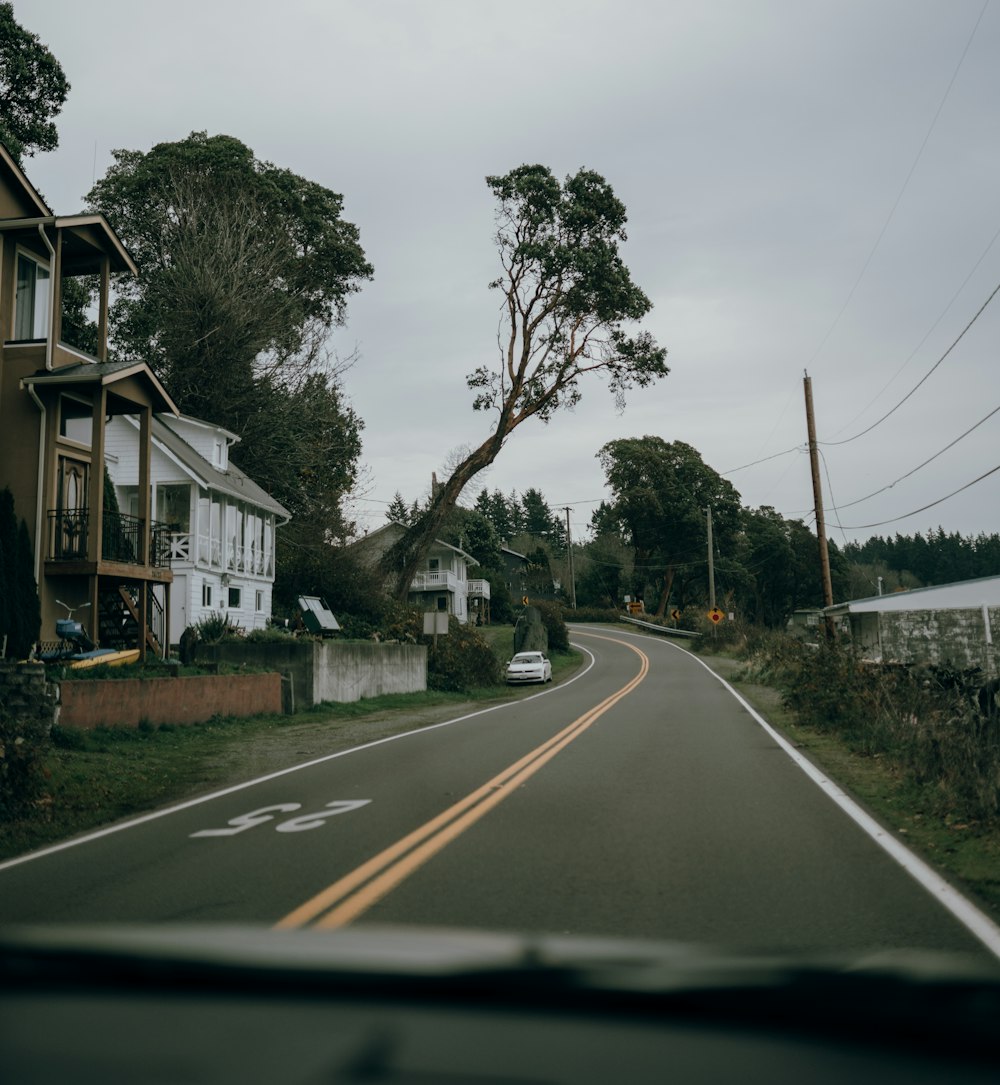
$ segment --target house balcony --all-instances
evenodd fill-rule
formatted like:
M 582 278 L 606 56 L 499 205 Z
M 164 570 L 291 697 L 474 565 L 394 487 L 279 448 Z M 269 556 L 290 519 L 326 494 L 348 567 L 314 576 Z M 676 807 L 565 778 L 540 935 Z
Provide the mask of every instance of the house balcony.
M 33 369 L 41 369 L 45 368 L 49 353 L 47 339 L 35 339 L 31 340 L 6 340 L 3 344 L 5 358 L 12 362 L 22 361 L 30 364 Z M 53 370 L 83 362 L 90 363 L 97 363 L 101 360 L 94 355 L 61 340 L 52 343 L 51 358 Z
M 482 579 L 470 579 L 467 583 L 467 594 L 470 599 L 491 599 L 490 581 Z
M 145 525 L 143 520 L 129 515 L 104 512 L 101 518 L 102 536 L 97 563 L 88 560 L 88 546 L 91 518 L 88 508 L 49 510 L 46 573 L 50 575 L 136 575 L 139 569 L 150 571 L 146 578 L 163 581 L 173 580 L 170 570 L 171 554 L 168 526 L 155 521 L 150 524 L 149 560 L 145 560 L 144 547 Z
M 273 553 L 256 544 L 242 545 L 234 541 L 227 544 L 222 540 L 203 534 L 170 532 L 169 537 L 169 548 L 172 560 L 180 564 L 190 564 L 204 570 L 258 577 L 271 578 L 275 575 Z
M 409 590 L 416 592 L 439 591 L 445 591 L 456 594 L 460 591 L 460 585 L 464 583 L 453 572 L 446 570 L 426 570 L 415 574 Z

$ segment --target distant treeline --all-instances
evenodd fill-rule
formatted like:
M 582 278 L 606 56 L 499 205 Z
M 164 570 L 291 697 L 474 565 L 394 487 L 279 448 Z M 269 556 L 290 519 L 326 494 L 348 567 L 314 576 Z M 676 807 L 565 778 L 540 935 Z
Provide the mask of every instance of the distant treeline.
M 941 527 L 924 535 L 918 532 L 911 536 L 898 534 L 891 538 L 874 536 L 862 543 L 846 543 L 840 549 L 849 563 L 861 565 L 882 565 L 897 573 L 909 572 L 924 585 L 940 584 L 982 577 L 1000 575 L 1000 535 L 994 534 L 964 537 L 956 533 L 946 533 Z

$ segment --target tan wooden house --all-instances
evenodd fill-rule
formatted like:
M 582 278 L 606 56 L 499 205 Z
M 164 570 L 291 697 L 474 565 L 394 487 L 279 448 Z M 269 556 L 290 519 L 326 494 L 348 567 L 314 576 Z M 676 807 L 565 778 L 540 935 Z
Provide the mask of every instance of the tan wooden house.
M 177 408 L 147 365 L 110 363 L 107 357 L 109 286 L 112 273 L 136 273 L 135 264 L 103 214 L 55 215 L 5 148 L 0 144 L 0 488 L 8 486 L 14 495 L 16 515 L 27 522 L 34 549 L 36 578 L 41 604 L 43 642 L 56 640 L 55 621 L 66 614 L 59 602 L 78 609 L 75 615 L 101 647 L 135 647 L 160 654 L 166 647 L 170 602 L 169 545 L 152 517 L 150 491 L 151 430 L 154 413 L 177 415 Z M 127 414 L 139 424 L 138 503 L 134 516 L 105 510 L 105 431 L 112 417 Z M 63 284 L 82 275 L 98 288 L 97 349 L 83 350 L 63 326 Z

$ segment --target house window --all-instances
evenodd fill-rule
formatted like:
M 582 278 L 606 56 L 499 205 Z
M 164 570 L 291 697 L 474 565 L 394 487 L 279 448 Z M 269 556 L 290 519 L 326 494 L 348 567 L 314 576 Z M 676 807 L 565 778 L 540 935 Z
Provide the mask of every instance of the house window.
M 235 587 L 229 587 L 228 592 L 228 607 L 237 609 L 241 607 L 241 588 Z
M 436 600 L 438 611 L 445 612 L 448 610 L 448 601 L 447 596 L 438 596 Z
M 261 590 L 256 590 L 255 608 L 258 613 L 263 612 L 264 608 L 264 592 Z
M 60 397 L 59 432 L 61 437 L 82 445 L 89 447 L 92 443 L 93 410 L 92 405 L 65 395 Z
M 190 484 L 159 484 L 156 491 L 156 514 L 155 519 L 170 526 L 171 530 L 177 533 L 188 533 L 190 529 Z
M 139 516 L 139 494 L 137 486 L 122 486 L 116 488 L 120 510 L 123 514 L 135 517 Z
M 204 581 L 202 584 L 202 607 L 212 607 L 212 587 L 211 583 Z
M 428 561 L 428 569 L 433 572 L 439 571 L 440 566 L 440 562 L 438 558 L 430 558 Z
M 47 330 L 50 284 L 48 266 L 24 254 L 19 252 L 17 260 L 17 271 L 14 328 L 14 340 L 31 340 L 47 338 Z

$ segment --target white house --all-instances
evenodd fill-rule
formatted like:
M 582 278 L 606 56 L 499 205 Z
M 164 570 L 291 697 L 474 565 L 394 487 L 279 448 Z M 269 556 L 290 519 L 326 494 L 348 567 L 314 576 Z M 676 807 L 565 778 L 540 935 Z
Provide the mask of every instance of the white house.
M 490 583 L 485 579 L 469 579 L 469 569 L 479 564 L 473 556 L 458 548 L 441 540 L 435 540 L 430 548 L 421 568 L 415 574 L 410 587 L 409 600 L 424 610 L 435 610 L 453 614 L 463 625 L 471 619 L 488 620 L 488 607 L 490 596 Z M 402 536 L 406 527 L 395 522 L 391 522 L 351 544 L 352 548 L 356 548 L 369 564 L 375 564 Z
M 275 567 L 275 529 L 288 521 L 290 513 L 229 460 L 229 448 L 240 438 L 216 425 L 188 417 L 153 416 L 152 425 L 152 452 L 150 470 L 154 519 L 162 525 L 159 536 L 168 542 L 173 581 L 170 597 L 169 643 L 177 645 L 184 628 L 212 615 L 227 615 L 232 623 L 248 630 L 265 626 L 270 618 Z M 107 464 L 123 513 L 138 507 L 138 424 L 131 416 L 116 416 L 108 425 L 105 449 Z

